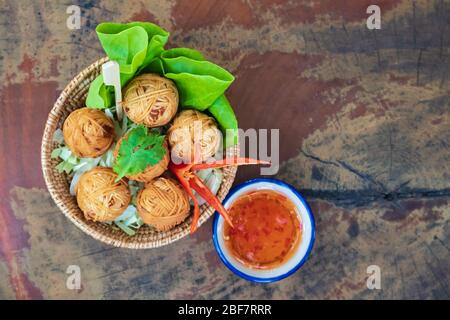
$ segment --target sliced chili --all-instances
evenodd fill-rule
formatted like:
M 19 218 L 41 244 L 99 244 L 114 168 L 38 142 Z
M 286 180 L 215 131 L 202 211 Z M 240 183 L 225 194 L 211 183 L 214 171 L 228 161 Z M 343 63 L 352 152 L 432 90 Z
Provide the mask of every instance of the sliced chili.
M 219 168 L 228 166 L 239 165 L 265 164 L 270 164 L 270 162 L 262 160 L 252 159 L 253 158 L 237 157 L 229 157 L 231 158 L 226 158 L 222 160 L 215 161 L 210 163 L 200 163 L 192 165 L 191 170 L 199 170 L 211 168 Z

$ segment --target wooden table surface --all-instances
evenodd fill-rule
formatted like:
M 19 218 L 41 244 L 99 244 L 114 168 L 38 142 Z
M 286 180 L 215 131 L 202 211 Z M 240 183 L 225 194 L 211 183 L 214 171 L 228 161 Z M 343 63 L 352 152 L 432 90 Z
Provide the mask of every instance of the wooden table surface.
M 450 299 L 450 133 L 449 81 L 450 63 L 450 3 L 443 1 L 370 1 L 192 0 L 174 1 L 79 1 L 82 17 L 80 31 L 66 28 L 67 6 L 78 1 L 0 1 L 0 255 L 0 298 L 153 299 L 172 298 L 351 299 L 403 299 L 407 298 Z M 317 238 L 310 260 L 290 278 L 271 284 L 253 284 L 234 276 L 218 259 L 211 240 L 211 220 L 195 235 L 158 249 L 137 251 L 109 247 L 85 235 L 64 217 L 54 204 L 46 189 L 40 168 L 40 143 L 46 117 L 59 93 L 80 70 L 104 55 L 94 32 L 95 25 L 103 21 L 125 22 L 134 20 L 154 21 L 172 32 L 170 45 L 196 48 L 237 76 L 228 92 L 242 128 L 280 128 L 280 168 L 276 177 L 293 184 L 306 196 L 313 209 L 317 226 Z M 366 7 L 375 2 L 381 7 L 381 30 L 368 30 Z M 68 265 L 80 265 L 82 288 L 74 291 L 66 288 Z M 379 265 L 381 272 L 381 290 L 369 290 L 366 285 L 369 265 Z M 236 183 L 259 175 L 255 169 L 239 168 Z

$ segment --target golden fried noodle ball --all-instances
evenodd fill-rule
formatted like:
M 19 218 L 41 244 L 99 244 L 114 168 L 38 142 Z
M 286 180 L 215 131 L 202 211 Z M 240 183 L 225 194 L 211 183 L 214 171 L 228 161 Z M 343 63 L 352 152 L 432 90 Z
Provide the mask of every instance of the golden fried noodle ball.
M 107 151 L 113 142 L 114 138 L 114 126 L 112 120 L 105 115 L 102 111 L 94 109 L 84 108 L 80 108 L 69 114 L 64 123 L 63 128 L 63 134 L 65 143 L 76 156 L 81 157 L 98 157 Z
M 167 133 L 169 144 L 171 149 L 172 155 L 183 160 L 184 163 L 191 163 L 194 159 L 194 152 L 201 153 L 196 155 L 199 162 L 203 162 L 214 155 L 217 151 L 220 145 L 221 139 L 221 133 L 217 126 L 215 120 L 211 117 L 205 114 L 195 110 L 186 110 L 181 112 L 177 115 Z
M 155 74 L 141 74 L 132 80 L 124 89 L 123 107 L 128 117 L 134 122 L 139 124 L 143 124 L 148 127 L 155 127 L 162 126 L 170 122 L 177 111 L 179 100 L 178 91 L 175 85 L 171 80 Z
M 151 166 L 151 165 L 147 167 L 144 171 L 134 175 L 126 176 L 131 180 L 143 182 L 148 182 L 153 179 L 163 174 L 167 170 L 170 158 L 169 150 L 168 149 L 167 142 L 164 142 L 164 147 L 166 150 L 164 157 L 155 165 Z M 126 139 L 127 136 L 123 136 L 117 143 L 113 155 L 115 160 L 119 153 L 120 147 L 124 138 Z
M 184 221 L 190 213 L 190 206 L 187 194 L 178 183 L 170 179 L 160 177 L 146 184 L 145 188 L 140 191 L 137 197 L 137 209 L 140 216 L 144 222 L 155 227 L 158 231 L 166 231 L 174 227 Z
M 112 221 L 122 214 L 129 204 L 131 200 L 131 194 L 127 184 L 123 179 L 115 183 L 117 176 L 111 168 L 101 167 L 97 167 L 82 174 L 76 186 L 76 196 L 78 205 L 83 212 L 86 219 L 96 221 Z

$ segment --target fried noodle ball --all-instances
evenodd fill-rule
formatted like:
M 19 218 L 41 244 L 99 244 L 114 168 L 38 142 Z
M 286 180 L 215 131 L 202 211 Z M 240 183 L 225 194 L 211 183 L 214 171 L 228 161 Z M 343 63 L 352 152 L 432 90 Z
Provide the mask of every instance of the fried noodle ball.
M 190 213 L 190 206 L 187 194 L 178 183 L 171 179 L 160 177 L 146 184 L 145 188 L 140 191 L 137 197 L 137 210 L 142 220 L 146 223 L 153 226 L 159 231 L 167 231 L 184 221 Z
M 106 152 L 114 141 L 114 126 L 112 120 L 107 117 L 102 111 L 94 109 L 84 108 L 80 108 L 69 114 L 64 123 L 63 128 L 63 134 L 65 143 L 74 154 L 79 157 L 90 157 L 94 158 L 99 156 Z
M 139 124 L 143 124 L 148 127 L 156 127 L 165 125 L 173 118 L 177 111 L 179 100 L 178 90 L 175 85 L 171 80 L 155 74 L 141 74 L 132 80 L 124 89 L 123 107 L 128 117 L 134 122 Z
M 221 137 L 221 133 L 217 126 L 216 121 L 211 117 L 196 110 L 186 110 L 181 112 L 177 115 L 167 133 L 169 143 L 171 150 L 173 156 L 183 160 L 184 163 L 189 163 L 194 161 L 194 153 L 198 153 L 195 156 L 199 162 L 203 162 L 214 155 L 220 147 Z
M 131 200 L 131 194 L 127 183 L 123 180 L 116 182 L 117 176 L 111 168 L 101 167 L 97 167 L 82 174 L 77 184 L 75 189 L 78 206 L 79 206 L 87 220 L 100 221 L 112 221 L 122 214 L 129 204 Z

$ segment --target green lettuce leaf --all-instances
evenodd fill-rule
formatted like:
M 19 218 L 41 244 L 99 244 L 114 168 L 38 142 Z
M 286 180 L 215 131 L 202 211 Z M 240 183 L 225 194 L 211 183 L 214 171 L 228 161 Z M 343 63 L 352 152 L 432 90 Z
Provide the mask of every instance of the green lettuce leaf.
M 164 76 L 173 80 L 176 84 L 180 94 L 180 103 L 182 107 L 194 108 L 201 111 L 205 110 L 209 107 L 221 96 L 234 80 L 234 77 L 228 71 L 213 63 L 205 60 L 200 52 L 192 49 L 182 48 L 176 48 L 168 50 L 162 52 L 160 58 L 162 62 Z
M 173 49 L 165 50 L 164 53 L 163 58 L 168 59 L 176 58 L 179 57 L 183 57 L 188 58 L 193 60 L 204 61 L 205 59 L 203 55 L 200 51 L 194 49 L 188 48 L 171 48 Z
M 105 86 L 103 82 L 103 76 L 100 74 L 91 84 L 89 89 L 88 94 L 86 101 L 86 105 L 91 108 L 103 109 L 107 108 L 112 105 L 113 95 L 114 91 L 113 87 L 109 86 Z
M 146 56 L 148 44 L 148 35 L 144 28 L 137 26 L 132 27 L 116 33 L 107 33 L 114 31 L 107 25 L 101 24 L 96 29 L 100 41 L 106 53 L 110 59 L 119 62 L 121 73 L 127 74 L 131 74 L 136 72 L 139 66 L 141 66 Z
M 154 58 L 159 56 L 168 40 L 169 33 L 158 26 L 154 24 L 146 22 L 132 22 L 127 24 L 107 23 L 100 24 L 96 29 L 101 44 L 110 59 L 118 62 L 121 68 L 121 73 L 129 74 L 134 73 L 139 69 L 144 67 Z
M 158 26 L 147 22 L 134 22 L 126 24 L 102 23 L 97 26 L 96 31 L 103 48 L 110 59 L 118 62 L 120 66 L 122 87 L 126 85 L 132 78 L 141 73 L 146 72 L 158 73 L 174 81 L 180 94 L 180 105 L 185 108 L 190 108 L 202 111 L 208 111 L 214 116 L 225 135 L 225 146 L 230 146 L 237 143 L 237 121 L 232 108 L 224 93 L 234 80 L 233 75 L 219 66 L 205 59 L 199 51 L 187 48 L 174 48 L 166 51 L 163 46 L 168 42 L 169 33 Z M 89 90 L 86 105 L 92 108 L 108 108 L 114 104 L 114 91 L 112 87 L 104 85 L 101 74 L 93 81 Z
M 227 98 L 225 97 L 224 92 L 235 78 L 225 70 L 205 60 L 202 54 L 197 50 L 186 48 L 174 48 L 163 52 L 160 57 L 153 59 L 149 65 L 145 68 L 144 72 L 151 72 L 163 75 L 174 80 L 180 93 L 180 104 L 184 106 L 202 111 L 209 111 L 216 120 L 224 135 L 224 146 L 229 147 L 238 144 L 238 125 L 236 117 L 232 108 Z
M 103 48 L 110 59 L 118 62 L 120 66 L 121 78 L 121 84 L 123 88 L 133 77 L 163 51 L 169 37 L 169 33 L 155 24 L 144 22 L 133 22 L 128 24 L 106 23 L 102 23 L 97 26 L 96 31 Z M 86 105 L 92 108 L 106 108 L 111 106 L 114 100 L 113 89 L 108 87 L 103 84 L 103 79 L 100 74 L 93 82 L 89 90 Z
M 222 95 L 207 109 L 216 120 L 218 124 L 224 135 L 224 147 L 227 148 L 236 145 L 238 142 L 238 123 L 236 117 L 232 108 L 228 100 L 225 95 Z

